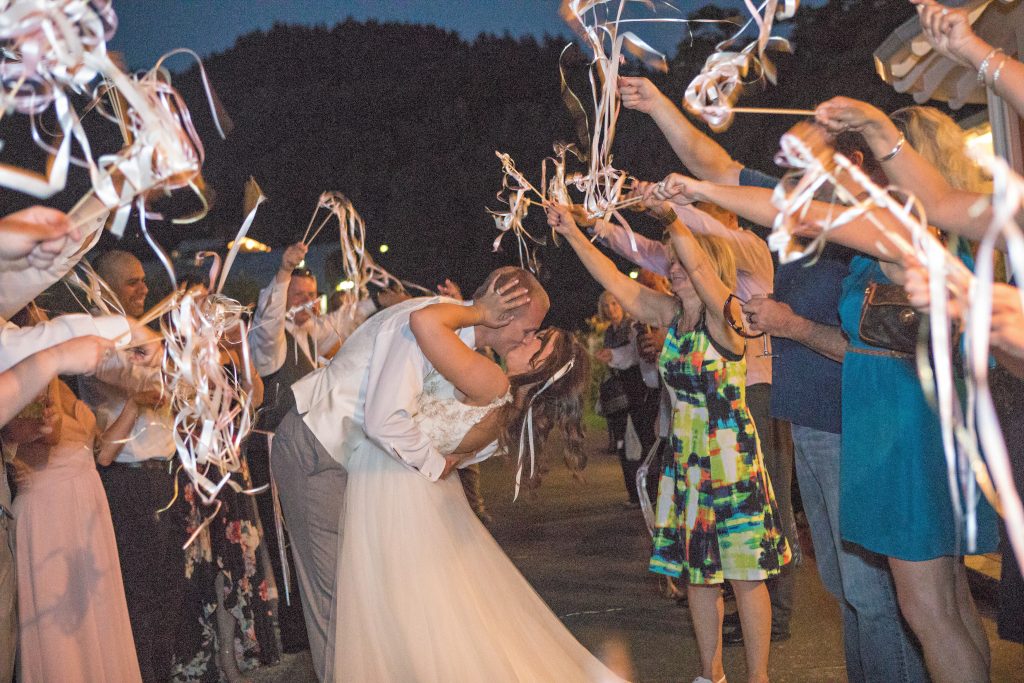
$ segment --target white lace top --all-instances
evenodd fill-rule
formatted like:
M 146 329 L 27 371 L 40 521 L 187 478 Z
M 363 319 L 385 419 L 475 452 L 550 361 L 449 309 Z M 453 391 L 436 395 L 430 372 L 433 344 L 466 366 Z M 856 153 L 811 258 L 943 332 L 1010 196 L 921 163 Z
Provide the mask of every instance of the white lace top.
M 419 410 L 414 419 L 424 433 L 439 452 L 446 455 L 454 452 L 470 429 L 495 408 L 512 400 L 511 391 L 484 406 L 472 406 L 461 401 L 453 384 L 449 382 L 436 370 L 431 370 L 425 379 L 419 401 Z

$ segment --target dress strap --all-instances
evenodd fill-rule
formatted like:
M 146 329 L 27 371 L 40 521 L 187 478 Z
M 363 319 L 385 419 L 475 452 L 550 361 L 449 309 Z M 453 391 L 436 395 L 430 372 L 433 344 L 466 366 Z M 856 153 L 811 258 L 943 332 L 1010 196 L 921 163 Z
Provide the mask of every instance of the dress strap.
M 737 362 L 742 360 L 744 356 L 742 352 L 738 354 L 731 351 L 717 341 L 711 333 L 706 324 L 706 307 L 702 307 L 701 316 L 695 329 L 705 335 L 711 344 L 726 361 Z

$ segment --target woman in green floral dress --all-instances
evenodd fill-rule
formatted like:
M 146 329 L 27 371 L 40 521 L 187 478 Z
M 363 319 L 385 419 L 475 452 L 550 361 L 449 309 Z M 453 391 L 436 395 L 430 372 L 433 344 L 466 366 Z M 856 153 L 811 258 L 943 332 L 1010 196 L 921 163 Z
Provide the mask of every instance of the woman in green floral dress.
M 752 683 L 767 683 L 771 608 L 764 580 L 778 573 L 792 555 L 782 532 L 771 486 L 764 469 L 757 434 L 745 403 L 744 339 L 733 329 L 725 310 L 740 309 L 730 293 L 735 284 L 735 261 L 724 241 L 693 234 L 670 210 L 660 206 L 664 191 L 660 186 L 645 186 L 648 207 L 658 206 L 667 232 L 666 249 L 672 263 L 670 273 L 676 297 L 648 289 L 621 273 L 579 230 L 568 207 L 549 209 L 548 223 L 569 242 L 593 277 L 617 297 L 628 314 L 642 322 L 671 328 L 659 364 L 673 396 L 673 461 L 666 466 L 659 488 L 654 553 L 649 567 L 655 572 L 688 579 L 688 601 L 701 657 L 702 671 L 695 683 L 718 683 L 725 680 L 722 662 L 722 584 L 729 579 L 735 591 L 745 640 L 748 680 Z

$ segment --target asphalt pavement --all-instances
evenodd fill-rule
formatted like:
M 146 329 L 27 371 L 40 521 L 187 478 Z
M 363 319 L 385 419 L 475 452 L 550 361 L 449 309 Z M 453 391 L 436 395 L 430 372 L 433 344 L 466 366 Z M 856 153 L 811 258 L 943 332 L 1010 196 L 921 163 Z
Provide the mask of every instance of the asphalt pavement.
M 650 539 L 640 511 L 625 507 L 626 493 L 617 458 L 602 451 L 598 433 L 588 440 L 591 453 L 585 484 L 573 480 L 555 457 L 541 487 L 512 503 L 513 471 L 510 463 L 494 459 L 482 467 L 482 490 L 492 519 L 491 532 L 542 597 L 583 644 L 604 659 L 628 663 L 631 680 L 647 683 L 690 683 L 700 672 L 696 645 L 687 607 L 663 596 L 658 578 L 645 570 L 650 551 Z M 789 641 L 772 644 L 770 676 L 775 682 L 811 683 L 845 681 L 839 612 L 835 601 L 822 588 L 813 559 L 805 555 L 797 571 L 796 599 Z M 993 650 L 993 682 L 1024 681 L 1024 648 L 996 639 L 992 604 L 986 594 L 978 599 Z M 281 664 L 252 672 L 253 681 L 315 681 L 307 653 L 288 656 Z M 742 646 L 725 649 L 725 670 L 732 683 L 747 680 Z M 736 608 L 729 602 L 726 611 Z

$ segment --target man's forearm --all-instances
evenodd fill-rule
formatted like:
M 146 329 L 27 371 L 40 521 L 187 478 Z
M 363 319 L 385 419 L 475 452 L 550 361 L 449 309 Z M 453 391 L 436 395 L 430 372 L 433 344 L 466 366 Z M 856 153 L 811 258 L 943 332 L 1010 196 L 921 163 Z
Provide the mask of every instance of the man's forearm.
M 762 226 L 772 228 L 779 210 L 772 203 L 772 190 L 760 187 L 740 186 L 711 182 L 697 184 L 694 188 L 695 199 L 711 202 L 747 220 Z
M 701 179 L 728 185 L 737 185 L 742 165 L 737 162 L 717 143 L 694 126 L 682 111 L 666 98 L 663 103 L 651 112 L 651 116 L 678 157 L 692 174 Z
M 791 339 L 832 360 L 839 362 L 843 362 L 848 343 L 842 332 L 840 327 L 817 323 L 802 317 L 795 315 L 787 326 L 785 335 L 775 335 Z

